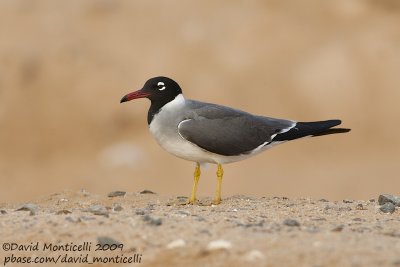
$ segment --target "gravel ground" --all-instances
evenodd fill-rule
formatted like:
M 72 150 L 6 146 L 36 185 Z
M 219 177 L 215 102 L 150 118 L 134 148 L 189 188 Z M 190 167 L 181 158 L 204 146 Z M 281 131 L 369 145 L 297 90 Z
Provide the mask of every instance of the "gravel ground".
M 217 206 L 210 205 L 211 199 L 204 199 L 197 205 L 181 205 L 187 198 L 161 196 L 148 190 L 136 193 L 124 192 L 111 192 L 106 196 L 93 195 L 85 191 L 57 193 L 33 203 L 7 204 L 0 204 L 1 264 L 8 260 L 7 266 L 28 266 L 15 263 L 23 257 L 61 257 L 57 263 L 43 263 L 36 266 L 86 266 L 84 259 L 86 255 L 89 262 L 95 257 L 102 257 L 112 261 L 131 258 L 137 266 L 339 266 L 400 266 L 400 221 L 396 198 L 382 196 L 378 199 L 331 201 L 323 199 L 290 199 L 283 197 L 262 197 L 234 196 L 224 199 L 222 204 Z M 80 244 L 82 251 L 68 251 L 66 244 L 77 249 Z M 7 251 L 7 243 L 14 243 L 12 250 Z M 121 266 L 125 264 L 115 263 L 107 266 Z M 62 258 L 70 263 L 62 263 Z M 97 247 L 105 249 L 95 251 Z M 390 208 L 387 203 L 393 204 Z

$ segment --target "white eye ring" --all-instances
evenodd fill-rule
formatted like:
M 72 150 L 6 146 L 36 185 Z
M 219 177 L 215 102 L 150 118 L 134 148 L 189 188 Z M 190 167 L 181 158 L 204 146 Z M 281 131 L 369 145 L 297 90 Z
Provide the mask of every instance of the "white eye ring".
M 158 82 L 157 86 L 162 88 L 159 88 L 160 91 L 167 89 L 166 88 L 164 83 L 162 82 Z

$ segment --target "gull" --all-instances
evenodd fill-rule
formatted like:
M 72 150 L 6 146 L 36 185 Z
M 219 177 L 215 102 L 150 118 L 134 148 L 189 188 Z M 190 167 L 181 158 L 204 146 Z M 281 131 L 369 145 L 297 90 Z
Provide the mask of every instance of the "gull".
M 342 123 L 339 119 L 309 122 L 301 122 L 285 119 L 280 119 L 255 115 L 229 107 L 187 99 L 183 95 L 182 90 L 178 83 L 167 77 L 160 76 L 149 79 L 140 90 L 127 94 L 121 99 L 121 103 L 140 98 L 148 98 L 151 102 L 147 117 L 148 124 L 150 132 L 159 145 L 171 154 L 183 159 L 195 162 L 194 181 L 191 195 L 187 204 L 194 204 L 196 200 L 196 193 L 201 172 L 199 164 L 206 163 L 217 164 L 217 186 L 213 204 L 221 204 L 221 185 L 224 172 L 222 166 L 224 164 L 235 162 L 249 158 L 279 144 L 308 136 L 312 137 L 349 132 L 349 128 L 332 128 Z

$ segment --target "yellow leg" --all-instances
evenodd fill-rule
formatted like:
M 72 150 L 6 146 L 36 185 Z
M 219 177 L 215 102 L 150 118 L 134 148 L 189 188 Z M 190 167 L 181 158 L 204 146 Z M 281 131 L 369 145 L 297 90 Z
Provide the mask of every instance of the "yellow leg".
M 194 204 L 196 200 L 196 195 L 198 182 L 201 174 L 200 165 L 199 163 L 196 163 L 196 166 L 194 174 L 194 182 L 192 190 L 191 196 L 188 203 L 190 204 Z
M 221 189 L 222 179 L 224 172 L 221 164 L 218 164 L 217 175 L 217 186 L 215 196 L 213 203 L 214 204 L 216 205 L 221 203 Z

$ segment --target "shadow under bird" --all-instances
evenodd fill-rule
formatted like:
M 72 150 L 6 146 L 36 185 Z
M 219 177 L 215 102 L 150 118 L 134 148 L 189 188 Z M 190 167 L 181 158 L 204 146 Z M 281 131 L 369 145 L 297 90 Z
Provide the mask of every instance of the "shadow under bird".
M 193 188 L 188 203 L 193 205 L 196 201 L 196 194 L 200 173 L 200 163 L 217 163 L 217 185 L 215 197 L 213 203 L 218 205 L 221 201 L 221 186 L 223 174 L 222 164 L 239 161 L 253 156 L 278 144 L 308 136 L 318 136 L 349 132 L 351 129 L 339 128 L 332 128 L 341 124 L 341 120 L 331 120 L 311 122 L 298 122 L 290 120 L 273 118 L 255 115 L 229 107 L 187 99 L 183 96 L 181 87 L 172 79 L 160 76 L 149 79 L 140 90 L 127 94 L 121 99 L 120 103 L 140 98 L 148 98 L 151 102 L 147 118 L 150 131 L 160 146 L 173 155 L 196 163 Z

